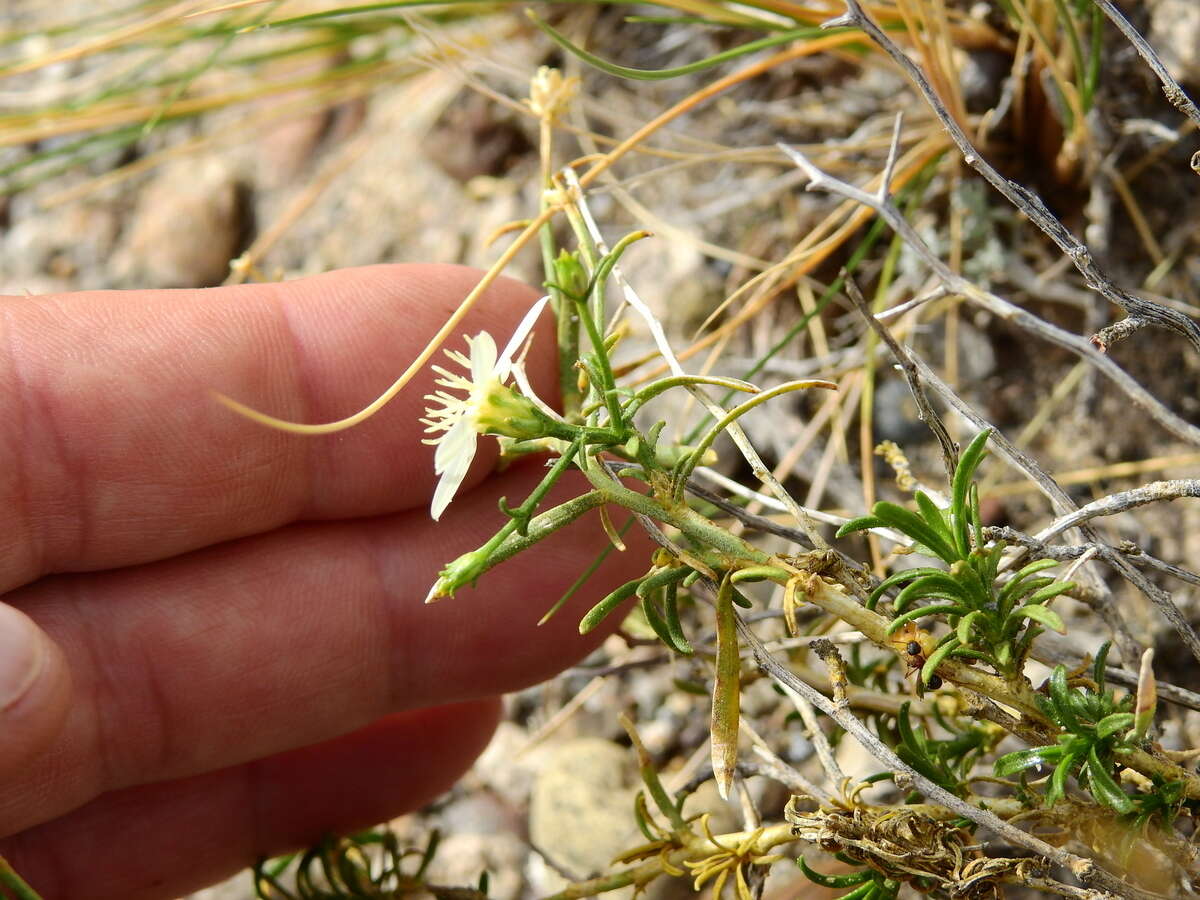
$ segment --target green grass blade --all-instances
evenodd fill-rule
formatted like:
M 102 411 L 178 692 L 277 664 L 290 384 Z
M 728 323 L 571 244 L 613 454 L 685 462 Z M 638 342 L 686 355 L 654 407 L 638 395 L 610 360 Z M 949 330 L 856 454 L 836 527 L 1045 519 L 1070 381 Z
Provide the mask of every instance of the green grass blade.
M 562 48 L 592 66 L 611 75 L 632 80 L 665 80 L 703 71 L 731 60 L 772 47 L 798 40 L 810 39 L 827 34 L 819 28 L 811 27 L 793 29 L 746 43 L 698 61 L 680 66 L 656 70 L 639 69 L 619 65 L 603 59 L 578 46 L 531 11 L 528 16 L 548 37 Z

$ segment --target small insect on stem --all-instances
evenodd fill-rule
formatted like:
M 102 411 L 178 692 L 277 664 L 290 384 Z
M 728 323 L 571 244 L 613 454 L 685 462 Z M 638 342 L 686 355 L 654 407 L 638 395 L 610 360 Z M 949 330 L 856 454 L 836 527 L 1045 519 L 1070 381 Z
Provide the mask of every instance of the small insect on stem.
M 920 671 L 926 661 L 925 653 L 920 643 L 914 640 L 908 642 L 905 648 L 905 653 L 908 657 L 907 663 L 908 667 L 907 676 Z M 930 689 L 935 690 L 942 686 L 942 681 L 938 675 L 932 674 L 925 686 Z
M 899 648 L 905 659 L 907 666 L 906 677 L 910 676 L 915 672 L 919 673 L 927 660 L 927 651 L 924 641 L 928 640 L 932 645 L 932 639 L 910 622 L 896 633 L 892 638 L 893 645 Z M 941 687 L 943 683 L 940 677 L 934 674 L 925 685 L 918 685 L 918 694 L 925 688 L 936 690 Z

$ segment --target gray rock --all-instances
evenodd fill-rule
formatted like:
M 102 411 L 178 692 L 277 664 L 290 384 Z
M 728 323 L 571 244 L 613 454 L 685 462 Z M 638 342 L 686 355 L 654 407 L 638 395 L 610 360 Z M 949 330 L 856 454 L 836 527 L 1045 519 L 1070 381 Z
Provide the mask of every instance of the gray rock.
M 531 800 L 529 828 L 531 840 L 556 866 L 578 877 L 586 877 L 607 869 L 613 857 L 637 843 L 633 814 L 633 797 L 640 786 L 633 751 L 601 739 L 582 738 L 562 743 L 555 751 L 535 781 Z
M 219 285 L 228 274 L 230 262 L 236 252 L 241 229 L 241 212 L 236 182 L 230 169 L 213 159 L 198 167 L 195 162 L 177 164 L 163 170 L 144 190 L 138 200 L 129 237 L 116 264 L 123 281 L 145 287 L 204 287 Z

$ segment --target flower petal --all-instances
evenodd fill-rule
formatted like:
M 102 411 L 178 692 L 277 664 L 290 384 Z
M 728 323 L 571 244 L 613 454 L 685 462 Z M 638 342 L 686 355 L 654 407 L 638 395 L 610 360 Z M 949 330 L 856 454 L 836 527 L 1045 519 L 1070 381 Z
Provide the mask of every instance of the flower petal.
M 467 416 L 460 416 L 452 421 L 448 420 L 448 426 L 438 442 L 434 463 L 435 474 L 440 475 L 453 467 L 456 458 L 464 455 L 468 457 L 468 465 L 475 452 L 474 448 L 476 437 L 472 424 Z
M 454 497 L 466 476 L 475 455 L 476 447 L 475 434 L 468 424 L 459 421 L 443 438 L 438 446 L 435 462 L 435 471 L 441 476 L 431 504 L 431 516 L 436 522 Z
M 475 385 L 480 385 L 485 383 L 493 377 L 493 373 L 496 367 L 496 345 L 491 335 L 486 332 L 481 332 L 473 338 L 467 338 L 470 349 L 470 360 L 471 382 Z
M 541 313 L 551 298 L 547 294 L 534 303 L 517 326 L 494 367 L 495 377 L 502 382 L 506 381 L 511 369 L 513 359 L 524 340 L 531 333 L 534 326 Z

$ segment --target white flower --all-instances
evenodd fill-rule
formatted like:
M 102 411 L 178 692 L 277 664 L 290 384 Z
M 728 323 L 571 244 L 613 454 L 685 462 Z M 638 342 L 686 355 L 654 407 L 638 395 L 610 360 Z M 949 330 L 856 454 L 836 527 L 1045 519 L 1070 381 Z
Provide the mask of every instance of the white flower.
M 487 433 L 526 438 L 541 436 L 545 422 L 538 417 L 547 411 L 544 404 L 532 394 L 519 361 L 514 363 L 513 357 L 528 336 L 549 298 L 544 296 L 527 312 L 502 353 L 498 357 L 495 341 L 486 331 L 466 338 L 469 354 L 447 350 L 445 355 L 469 372 L 469 378 L 438 366 L 431 367 L 440 376 L 435 382 L 444 388 L 465 392 L 462 398 L 441 389 L 425 398 L 437 405 L 426 408 L 425 432 L 439 435 L 424 442 L 436 445 L 434 468 L 439 480 L 431 506 L 431 517 L 437 520 L 453 498 L 465 477 L 475 456 L 477 435 Z M 504 385 L 512 374 L 527 396 L 517 393 Z

